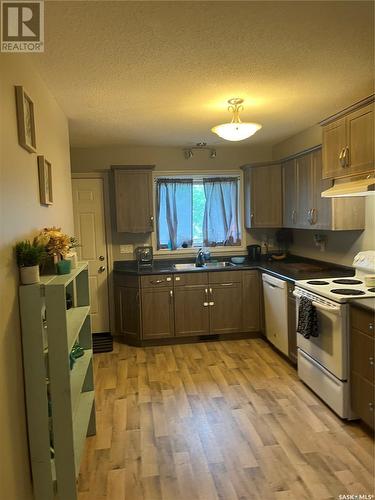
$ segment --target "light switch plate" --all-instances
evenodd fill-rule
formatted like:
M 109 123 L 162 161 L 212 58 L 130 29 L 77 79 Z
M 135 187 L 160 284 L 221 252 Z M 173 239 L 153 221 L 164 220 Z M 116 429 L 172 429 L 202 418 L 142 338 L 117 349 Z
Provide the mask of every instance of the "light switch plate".
M 123 254 L 132 254 L 133 252 L 133 245 L 131 244 L 127 245 L 120 245 L 120 253 Z

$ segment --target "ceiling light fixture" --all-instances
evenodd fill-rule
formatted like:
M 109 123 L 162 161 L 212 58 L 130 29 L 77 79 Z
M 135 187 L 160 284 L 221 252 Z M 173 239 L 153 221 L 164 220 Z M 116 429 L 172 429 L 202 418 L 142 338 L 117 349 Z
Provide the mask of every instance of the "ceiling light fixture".
M 241 122 L 239 114 L 244 109 L 242 105 L 244 100 L 240 98 L 233 98 L 227 101 L 229 105 L 228 110 L 233 113 L 232 121 L 229 123 L 221 124 L 212 128 L 211 131 L 213 132 L 222 138 L 231 141 L 241 141 L 255 134 L 262 126 L 256 123 Z

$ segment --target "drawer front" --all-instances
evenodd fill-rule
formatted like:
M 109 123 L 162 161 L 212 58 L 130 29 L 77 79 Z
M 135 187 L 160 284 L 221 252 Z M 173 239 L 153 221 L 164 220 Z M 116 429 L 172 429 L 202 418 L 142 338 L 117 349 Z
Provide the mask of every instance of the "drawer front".
M 202 285 L 208 285 L 208 273 L 199 271 L 191 273 L 187 273 L 175 274 L 173 277 L 173 281 L 175 286 Z
M 222 271 L 218 272 L 212 272 L 208 273 L 208 279 L 210 284 L 219 283 L 223 284 L 224 283 L 237 283 L 242 282 L 242 272 L 240 271 Z
M 374 337 L 374 314 L 370 311 L 361 308 L 351 307 L 351 326 L 356 329 L 361 331 L 373 337 Z
M 352 373 L 351 380 L 351 406 L 353 411 L 368 425 L 374 430 L 374 416 L 375 412 L 374 405 L 374 393 L 375 389 L 374 385 L 361 378 L 358 374 Z
M 350 351 L 351 367 L 351 371 L 353 371 L 360 375 L 374 385 L 374 351 L 375 339 L 353 328 L 351 329 L 351 347 Z
M 150 288 L 171 287 L 173 284 L 172 275 L 149 275 L 145 276 L 141 276 L 141 284 L 142 288 Z

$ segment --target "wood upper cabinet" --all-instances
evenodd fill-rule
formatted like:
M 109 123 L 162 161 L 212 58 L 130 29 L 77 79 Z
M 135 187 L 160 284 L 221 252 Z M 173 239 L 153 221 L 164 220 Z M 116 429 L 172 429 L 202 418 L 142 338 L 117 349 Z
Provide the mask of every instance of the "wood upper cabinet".
M 153 166 L 147 167 L 143 166 L 137 167 L 117 167 L 112 167 L 114 174 L 115 204 L 116 206 L 116 226 L 117 232 L 140 233 L 151 233 L 154 229 L 153 197 L 152 174 Z
M 323 178 L 338 178 L 362 174 L 373 171 L 374 163 L 374 95 L 336 115 L 320 123 L 323 125 Z
M 282 166 L 283 192 L 283 227 L 297 227 L 298 196 L 298 187 L 297 164 L 295 158 L 286 162 Z
M 158 338 L 174 337 L 174 292 L 172 287 L 156 287 L 154 288 L 146 288 L 142 289 L 141 297 L 142 301 L 142 338 L 146 340 Z
M 314 204 L 315 187 L 313 184 L 313 176 L 312 159 L 310 154 L 306 154 L 296 159 L 296 164 L 298 179 L 298 185 L 297 189 L 298 193 L 297 216 L 297 222 L 296 227 L 301 228 L 308 228 L 312 225 L 311 220 L 311 211 Z
M 350 353 L 351 407 L 354 412 L 369 426 L 373 429 L 375 428 L 375 361 L 374 314 L 372 311 L 351 306 L 351 316 Z
M 284 227 L 304 229 L 349 230 L 356 230 L 363 229 L 365 223 L 364 198 L 322 198 L 321 193 L 332 186 L 332 179 L 322 179 L 322 151 L 320 147 L 290 160 L 283 164 Z
M 256 228 L 271 227 L 276 228 L 282 226 L 282 184 L 281 165 L 277 164 L 266 165 L 250 167 L 243 167 L 245 174 L 244 178 L 245 216 L 245 224 L 246 228 Z
M 242 316 L 242 331 L 249 332 L 261 331 L 261 297 L 260 276 L 258 271 L 242 271 L 242 292 L 243 302 L 242 307 L 243 311 Z

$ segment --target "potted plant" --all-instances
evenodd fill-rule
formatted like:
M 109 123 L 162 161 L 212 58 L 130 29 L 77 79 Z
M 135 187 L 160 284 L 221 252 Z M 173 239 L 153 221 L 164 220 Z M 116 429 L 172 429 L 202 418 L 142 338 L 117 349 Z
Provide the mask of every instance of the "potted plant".
M 56 266 L 58 274 L 69 274 L 71 270 L 71 261 L 65 259 L 70 249 L 70 237 L 61 231 L 61 228 L 51 227 L 53 228 L 44 228 L 39 235 L 35 238 L 34 243 L 45 246 L 48 255 L 52 257 Z
M 43 245 L 36 243 L 31 243 L 28 239 L 17 243 L 15 248 L 16 254 L 17 264 L 20 270 L 20 277 L 21 283 L 25 285 L 30 284 L 37 283 L 40 281 L 39 266 L 45 254 L 45 248 Z

